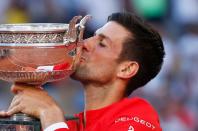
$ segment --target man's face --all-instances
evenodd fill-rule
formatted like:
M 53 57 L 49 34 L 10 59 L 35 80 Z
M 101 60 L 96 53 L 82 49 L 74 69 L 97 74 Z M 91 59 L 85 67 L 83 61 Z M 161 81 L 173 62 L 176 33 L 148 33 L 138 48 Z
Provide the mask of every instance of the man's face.
M 97 30 L 94 36 L 85 40 L 84 39 L 84 44 L 82 48 L 82 55 L 79 63 L 76 70 L 72 76 L 72 78 L 73 78 L 80 81 L 84 83 L 89 82 L 96 82 L 99 84 L 104 84 L 110 82 L 115 79 L 117 75 L 117 71 L 119 63 L 117 62 L 117 58 L 118 59 L 122 49 L 122 45 L 125 39 L 128 37 L 129 33 L 126 29 L 117 23 L 112 21 L 107 23 L 103 26 L 103 27 Z

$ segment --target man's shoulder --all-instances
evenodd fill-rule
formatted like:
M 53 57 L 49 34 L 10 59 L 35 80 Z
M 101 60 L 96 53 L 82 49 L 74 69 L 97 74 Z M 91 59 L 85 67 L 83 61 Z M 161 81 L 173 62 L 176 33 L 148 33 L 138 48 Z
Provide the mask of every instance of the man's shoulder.
M 137 97 L 133 97 L 135 98 L 128 98 L 128 104 L 131 105 L 132 108 L 133 106 L 132 110 L 137 110 L 137 112 L 140 111 L 140 112 L 144 112 L 149 113 L 147 112 L 153 113 L 157 115 L 156 112 L 156 111 L 150 102 L 143 98 Z
M 124 113 L 131 113 L 131 112 L 135 113 L 139 114 L 137 113 L 143 114 L 144 112 L 147 113 L 154 113 L 156 116 L 157 114 L 155 110 L 151 104 L 146 100 L 142 98 L 138 97 L 135 97 L 131 98 L 126 98 L 119 102 L 112 110 L 115 110 L 116 113 L 117 111 L 121 113 L 121 114 Z M 119 111 L 120 109 L 121 111 L 121 112 Z
M 148 101 L 142 98 L 136 97 L 132 98 L 126 98 L 121 101 L 116 105 L 110 109 L 108 114 L 106 118 L 107 121 L 111 121 L 111 125 L 110 123 L 108 123 L 112 126 L 116 128 L 120 127 L 121 128 L 125 128 L 122 126 L 126 126 L 130 128 L 130 126 L 135 128 L 138 129 L 150 130 L 156 130 L 157 128 L 157 131 L 161 129 L 160 127 L 158 114 L 157 113 L 156 111 Z
M 141 130 L 148 131 L 161 131 L 157 113 L 148 101 L 144 99 L 137 97 L 133 97 L 135 98 L 125 98 L 120 101 L 102 109 L 97 110 L 93 111 L 88 111 L 87 114 L 87 124 L 90 120 L 92 124 L 86 126 L 90 128 L 86 131 L 90 131 L 95 130 L 101 131 L 105 129 L 107 131 L 112 131 L 110 130 L 119 131 L 135 131 L 133 130 L 139 131 L 143 131 Z M 79 113 L 80 118 L 83 118 L 83 113 Z

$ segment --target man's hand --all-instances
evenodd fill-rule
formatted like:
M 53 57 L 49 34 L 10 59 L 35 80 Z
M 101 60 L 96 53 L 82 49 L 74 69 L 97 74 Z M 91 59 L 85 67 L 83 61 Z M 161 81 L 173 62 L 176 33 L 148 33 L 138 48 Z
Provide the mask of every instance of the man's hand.
M 11 91 L 15 94 L 16 94 L 11 103 L 9 108 L 7 112 L 3 111 L 0 112 L 0 116 L 9 116 L 13 114 L 21 112 L 35 117 L 40 119 L 41 120 L 42 128 L 44 129 L 50 125 L 59 122 L 64 122 L 64 116 L 63 112 L 56 103 L 53 99 L 53 98 L 48 95 L 48 93 L 40 88 L 30 87 L 32 86 L 20 84 L 16 84 L 12 86 Z

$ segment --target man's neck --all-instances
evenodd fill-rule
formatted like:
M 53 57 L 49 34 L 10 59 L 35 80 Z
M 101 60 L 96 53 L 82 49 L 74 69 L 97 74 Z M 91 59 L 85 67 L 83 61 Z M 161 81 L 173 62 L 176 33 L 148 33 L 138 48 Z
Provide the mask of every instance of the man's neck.
M 115 84 L 106 85 L 102 85 L 98 86 L 95 84 L 93 84 L 85 85 L 85 110 L 93 110 L 102 108 L 112 104 L 120 100 L 124 97 L 124 91 L 125 85 L 119 83 L 113 83 Z
M 124 93 L 126 84 L 125 84 L 122 82 L 118 82 L 116 83 L 103 85 L 99 85 L 91 83 L 87 84 L 84 85 L 85 91 L 84 90 L 85 96 L 85 101 L 84 118 L 84 127 L 86 124 L 86 111 L 91 110 L 101 109 L 102 108 L 110 105 L 116 102 L 121 100 L 124 96 Z

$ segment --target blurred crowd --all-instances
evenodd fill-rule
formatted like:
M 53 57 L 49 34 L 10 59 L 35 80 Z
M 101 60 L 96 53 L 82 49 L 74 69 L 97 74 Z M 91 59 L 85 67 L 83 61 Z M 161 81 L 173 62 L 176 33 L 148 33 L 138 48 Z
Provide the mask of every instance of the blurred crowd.
M 93 35 L 94 31 L 105 23 L 108 15 L 113 12 L 122 11 L 131 11 L 141 16 L 160 32 L 163 39 L 166 53 L 165 62 L 159 75 L 148 84 L 135 92 L 132 96 L 137 95 L 148 99 L 152 105 L 156 108 L 160 116 L 160 119 L 163 131 L 198 131 L 198 121 L 195 120 L 198 118 L 198 42 L 198 0 L 0 0 L 0 23 L 68 23 L 74 15 L 83 15 L 90 14 L 94 17 L 88 22 L 86 31 L 85 38 Z M 63 108 L 67 114 L 71 114 L 79 112 L 83 110 L 83 90 L 78 82 L 71 80 L 68 78 L 61 81 L 52 83 L 48 83 L 44 85 L 45 89 L 52 95 Z M 0 80 L 0 110 L 7 108 L 13 96 L 9 88 L 11 84 Z

